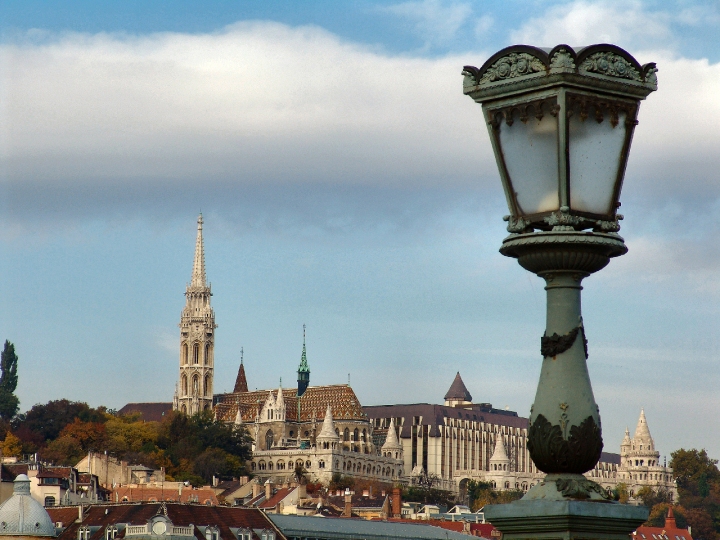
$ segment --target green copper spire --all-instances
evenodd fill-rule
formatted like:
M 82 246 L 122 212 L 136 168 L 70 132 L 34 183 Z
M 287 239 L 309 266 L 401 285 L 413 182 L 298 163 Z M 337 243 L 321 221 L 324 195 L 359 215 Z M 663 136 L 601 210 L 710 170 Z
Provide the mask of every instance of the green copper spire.
M 298 389 L 297 394 L 300 398 L 304 393 L 309 385 L 310 377 L 310 371 L 307 360 L 306 349 L 306 326 L 303 324 L 303 345 L 300 364 L 298 370 Z

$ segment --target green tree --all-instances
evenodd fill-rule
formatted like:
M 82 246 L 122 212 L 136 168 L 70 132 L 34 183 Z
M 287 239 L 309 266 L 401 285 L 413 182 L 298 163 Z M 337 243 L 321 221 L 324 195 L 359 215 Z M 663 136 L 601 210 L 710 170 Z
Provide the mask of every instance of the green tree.
M 17 414 L 19 407 L 19 399 L 14 394 L 18 381 L 17 368 L 18 358 L 13 344 L 6 340 L 4 346 L 0 359 L 0 418 L 8 420 L 12 419 Z
M 720 471 L 717 466 L 718 460 L 710 458 L 705 450 L 693 449 L 689 450 L 681 449 L 672 453 L 670 465 L 673 469 L 677 482 L 679 499 L 679 503 L 685 510 L 685 515 L 688 524 L 692 527 L 693 537 L 697 540 L 717 540 L 720 536 Z

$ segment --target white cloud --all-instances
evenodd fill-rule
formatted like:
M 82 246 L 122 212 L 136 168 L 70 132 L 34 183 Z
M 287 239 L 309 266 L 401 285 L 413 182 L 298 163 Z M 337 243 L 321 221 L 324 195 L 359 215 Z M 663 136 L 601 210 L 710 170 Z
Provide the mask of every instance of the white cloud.
M 233 182 L 308 181 L 339 183 L 392 183 L 421 182 L 441 177 L 449 182 L 476 177 L 479 167 L 495 167 L 484 131 L 475 129 L 481 110 L 462 95 L 460 69 L 470 59 L 457 56 L 434 60 L 383 55 L 344 41 L 317 27 L 290 28 L 276 23 L 241 23 L 214 34 L 191 35 L 166 33 L 141 36 L 67 34 L 49 42 L 4 45 L 1 50 L 4 68 L 2 154 L 7 161 L 6 173 L 11 180 L 109 178 L 225 179 Z
M 472 8 L 469 3 L 461 2 L 454 2 L 446 3 L 441 0 L 423 0 L 419 1 L 409 1 L 385 7 L 383 10 L 408 20 L 413 24 L 415 32 L 425 41 L 425 47 L 429 49 L 433 46 L 446 44 L 456 37 L 459 30 L 467 21 L 472 13 Z
M 562 43 L 574 46 L 582 46 L 597 43 L 614 43 L 631 50 L 661 43 L 669 45 L 668 40 L 672 40 L 670 25 L 671 16 L 663 12 L 647 12 L 640 1 L 619 2 L 611 1 L 597 2 L 579 1 L 554 6 L 538 17 L 529 19 L 517 30 L 511 33 L 511 42 L 532 44 L 537 46 L 550 47 Z

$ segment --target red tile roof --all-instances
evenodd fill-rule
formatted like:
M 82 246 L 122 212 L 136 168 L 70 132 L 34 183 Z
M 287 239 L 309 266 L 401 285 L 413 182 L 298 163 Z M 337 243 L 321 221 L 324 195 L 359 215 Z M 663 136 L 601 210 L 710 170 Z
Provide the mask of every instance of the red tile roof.
M 688 529 L 682 529 L 677 527 L 672 507 L 670 507 L 666 518 L 664 527 L 657 527 L 641 526 L 633 533 L 631 538 L 634 540 L 693 540 L 693 539 Z
M 167 489 L 152 487 L 146 487 L 141 484 L 137 487 L 122 486 L 114 489 L 110 497 L 112 502 L 160 501 L 164 501 L 190 503 L 194 502 L 202 504 L 218 505 L 218 501 L 213 490 L 209 488 L 183 488 L 181 491 L 173 489 Z
M 67 507 L 48 507 L 46 509 L 53 523 L 61 522 L 65 528 L 78 519 L 79 512 L 77 506 L 69 506 Z
M 258 508 L 263 509 L 268 509 L 275 508 L 277 505 L 294 491 L 295 488 L 280 488 L 273 494 L 269 500 L 264 501 L 258 505 Z
M 197 526 L 218 526 L 221 538 L 231 538 L 235 536 L 229 527 L 248 528 L 256 530 L 269 529 L 275 531 L 277 540 L 285 540 L 284 534 L 259 510 L 239 507 L 224 507 L 190 504 L 166 503 L 164 506 L 167 512 L 167 516 L 175 526 L 184 526 L 195 525 L 196 539 L 204 540 Z M 88 540 L 104 539 L 104 528 L 110 524 L 125 523 L 133 525 L 145 525 L 151 517 L 163 512 L 163 505 L 156 503 L 135 503 L 131 504 L 92 505 L 84 511 L 82 523 L 72 523 L 56 538 L 60 540 L 75 540 L 78 536 L 78 528 L 81 526 L 100 527 Z M 253 538 L 258 538 L 254 532 Z M 77 508 L 74 513 L 77 517 Z

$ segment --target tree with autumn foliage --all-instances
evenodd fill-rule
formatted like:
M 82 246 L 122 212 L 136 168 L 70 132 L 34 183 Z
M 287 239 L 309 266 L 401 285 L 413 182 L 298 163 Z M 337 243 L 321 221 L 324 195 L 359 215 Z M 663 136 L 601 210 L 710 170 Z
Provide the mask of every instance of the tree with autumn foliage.
M 719 460 L 710 458 L 705 450 L 693 449 L 689 450 L 681 449 L 672 453 L 670 465 L 673 469 L 677 484 L 679 497 L 678 502 L 682 508 L 688 525 L 692 527 L 692 535 L 695 540 L 718 540 L 720 536 L 720 471 L 717 466 Z

